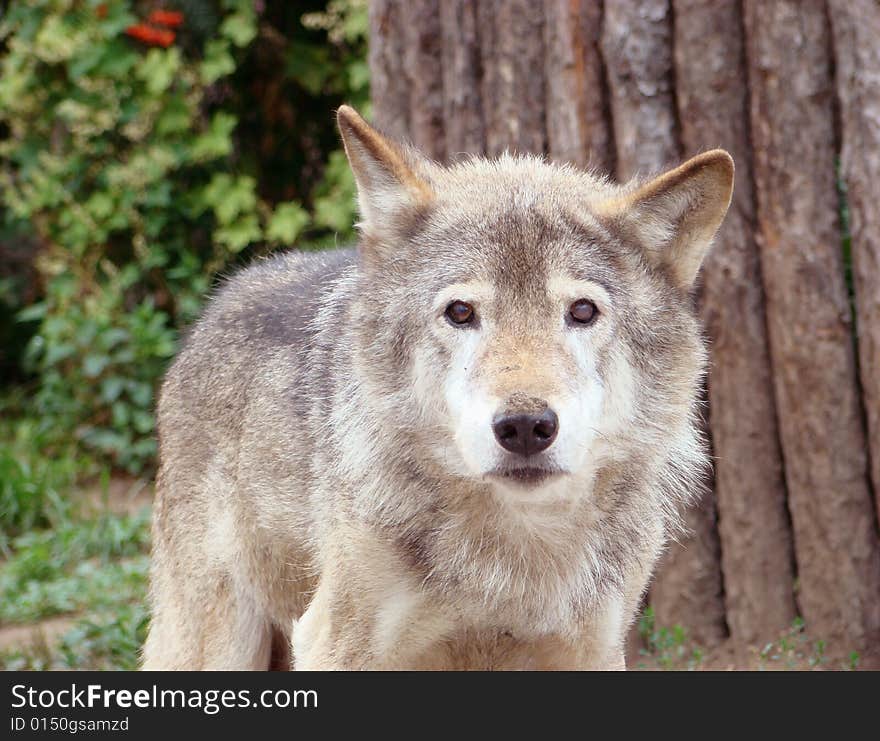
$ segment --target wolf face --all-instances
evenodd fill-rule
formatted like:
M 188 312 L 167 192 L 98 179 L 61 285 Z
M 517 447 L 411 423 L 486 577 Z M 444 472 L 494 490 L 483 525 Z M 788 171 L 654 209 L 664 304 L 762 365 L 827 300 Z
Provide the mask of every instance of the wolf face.
M 485 221 L 467 214 L 435 212 L 443 224 L 456 219 L 454 240 L 444 240 L 450 264 L 456 251 L 467 256 L 466 273 L 451 275 L 441 280 L 431 302 L 429 332 L 417 358 L 420 380 L 413 388 L 424 401 L 435 387 L 443 399 L 431 405 L 443 414 L 449 434 L 444 459 L 455 462 L 459 473 L 486 479 L 512 493 L 545 486 L 583 470 L 589 460 L 597 457 L 597 439 L 612 434 L 621 417 L 631 417 L 632 401 L 626 378 L 629 372 L 609 374 L 609 366 L 619 365 L 613 343 L 616 307 L 610 288 L 611 267 L 593 240 L 551 220 L 552 209 L 536 202 L 513 207 L 500 198 L 494 211 L 485 211 Z M 436 245 L 444 238 L 427 225 L 424 236 Z
M 536 158 L 505 155 L 495 162 L 476 158 L 446 169 L 381 136 L 348 107 L 339 110 L 339 124 L 359 189 L 362 264 L 365 278 L 361 356 L 398 427 L 418 440 L 426 456 L 448 474 L 486 482 L 506 497 L 534 500 L 590 490 L 581 484 L 605 465 L 638 459 L 647 450 L 662 458 L 683 436 L 693 436 L 691 413 L 704 365 L 704 352 L 688 294 L 708 245 L 726 211 L 732 188 L 733 164 L 726 152 L 709 152 L 650 182 L 617 187 L 602 179 Z

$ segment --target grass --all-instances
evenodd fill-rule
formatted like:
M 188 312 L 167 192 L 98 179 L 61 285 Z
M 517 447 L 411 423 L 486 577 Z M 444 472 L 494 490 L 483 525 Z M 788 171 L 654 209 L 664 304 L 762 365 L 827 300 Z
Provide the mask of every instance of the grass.
M 143 640 L 146 621 L 145 601 L 148 567 L 148 511 L 133 516 L 104 513 L 96 517 L 66 522 L 58 527 L 22 535 L 12 542 L 12 556 L 0 566 L 0 625 L 22 625 L 61 615 L 75 615 L 72 627 L 53 646 L 37 645 L 0 652 L 0 668 L 133 668 L 137 660 L 137 651 Z
M 797 616 L 788 630 L 776 640 L 768 643 L 758 652 L 758 668 L 791 669 L 831 669 L 854 670 L 858 669 L 860 657 L 858 651 L 851 651 L 844 661 L 832 661 L 828 655 L 828 645 L 825 640 L 812 638 L 807 634 L 803 619 Z
M 729 668 L 734 665 L 740 669 L 763 670 L 812 670 L 821 669 L 854 670 L 859 669 L 860 653 L 852 650 L 848 655 L 835 652 L 832 659 L 827 641 L 808 636 L 803 618 L 797 617 L 788 629 L 759 649 L 747 650 L 741 647 L 733 653 L 724 652 L 724 645 L 715 646 L 708 653 L 690 639 L 686 629 L 679 625 L 667 627 L 658 625 L 653 607 L 647 606 L 639 619 L 638 628 L 642 643 L 636 668 L 644 669 L 687 670 Z
M 136 591 L 142 583 L 146 573 L 147 512 L 134 516 L 105 513 L 92 519 L 72 520 L 51 529 L 27 533 L 11 541 L 11 554 L 0 569 L 0 622 L 25 622 L 79 610 L 91 605 L 100 607 Z
M 647 606 L 638 620 L 638 629 L 643 645 L 639 652 L 641 658 L 639 668 L 647 668 L 649 662 L 665 670 L 680 669 L 694 670 L 700 668 L 704 654 L 702 648 L 688 640 L 687 630 L 679 624 L 670 627 L 658 626 L 654 611 L 651 606 Z
M 149 508 L 134 513 L 113 513 L 106 504 L 109 474 L 106 470 L 96 479 L 105 499 L 75 493 L 78 480 L 95 480 L 95 463 L 66 451 L 47 450 L 37 423 L 24 419 L 0 422 L 0 632 L 60 617 L 70 619 L 62 632 L 48 641 L 7 641 L 0 651 L 0 669 L 40 669 L 69 668 L 134 669 L 147 625 L 145 598 L 147 582 L 149 539 Z
M 111 670 L 133 670 L 137 668 L 139 650 L 145 639 L 148 617 L 146 609 L 142 600 L 136 604 L 122 603 L 97 614 L 81 618 L 52 645 L 42 642 L 0 652 L 0 668 L 8 670 L 92 669 Z
M 0 404 L 0 493 L 0 549 L 7 550 L 9 538 L 19 533 L 39 527 L 46 527 L 70 518 L 70 504 L 63 495 L 71 488 L 84 467 L 83 461 L 69 451 L 46 453 L 45 434 L 38 422 L 28 419 L 14 421 L 5 419 L 8 411 L 4 404 Z

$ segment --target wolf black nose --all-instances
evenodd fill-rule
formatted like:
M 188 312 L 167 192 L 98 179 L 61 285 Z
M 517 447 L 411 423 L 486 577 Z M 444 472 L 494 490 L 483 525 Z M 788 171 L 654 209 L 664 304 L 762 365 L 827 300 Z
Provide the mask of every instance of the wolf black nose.
M 493 421 L 493 431 L 500 445 L 507 450 L 518 455 L 527 456 L 538 453 L 546 449 L 552 444 L 556 437 L 558 429 L 558 417 L 552 409 L 548 408 L 538 414 L 509 414 L 503 413 L 496 416 Z

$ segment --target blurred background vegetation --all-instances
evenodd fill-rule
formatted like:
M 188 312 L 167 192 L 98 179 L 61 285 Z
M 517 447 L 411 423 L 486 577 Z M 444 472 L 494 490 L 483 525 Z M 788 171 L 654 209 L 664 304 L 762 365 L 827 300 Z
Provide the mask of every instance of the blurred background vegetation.
M 0 21 L 0 552 L 0 627 L 76 612 L 82 619 L 66 627 L 56 645 L 35 653 L 0 645 L 0 666 L 133 666 L 145 622 L 142 603 L 148 537 L 146 513 L 111 507 L 112 481 L 121 472 L 148 482 L 155 464 L 154 403 L 158 383 L 185 326 L 193 320 L 218 277 L 279 247 L 316 249 L 352 239 L 354 187 L 333 122 L 333 110 L 344 101 L 369 111 L 366 0 L 131 2 L 127 0 L 32 0 L 9 3 Z M 72 495 L 77 489 L 102 492 L 99 496 Z

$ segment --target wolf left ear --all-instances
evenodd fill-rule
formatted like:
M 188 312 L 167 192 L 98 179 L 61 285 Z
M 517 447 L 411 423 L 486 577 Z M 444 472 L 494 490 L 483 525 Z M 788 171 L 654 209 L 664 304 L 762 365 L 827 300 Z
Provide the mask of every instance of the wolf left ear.
M 702 262 L 730 204 L 734 180 L 734 161 L 725 150 L 713 150 L 696 156 L 677 167 L 623 195 L 601 204 L 597 210 L 603 215 L 619 219 L 636 232 L 653 263 L 666 270 L 675 283 L 685 291 L 693 285 Z
M 337 111 L 337 121 L 347 156 L 356 181 L 362 228 L 375 231 L 402 211 L 415 208 L 430 201 L 434 193 L 429 183 L 419 171 L 426 165 L 415 152 L 389 139 L 372 127 L 351 106 L 343 105 Z

